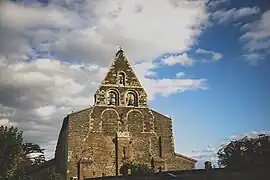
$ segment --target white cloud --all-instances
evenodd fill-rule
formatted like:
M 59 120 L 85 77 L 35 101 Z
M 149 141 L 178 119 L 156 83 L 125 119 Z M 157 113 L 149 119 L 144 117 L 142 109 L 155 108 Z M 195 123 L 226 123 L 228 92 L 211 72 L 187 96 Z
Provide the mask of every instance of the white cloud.
M 35 109 L 34 110 L 35 113 L 40 117 L 45 117 L 43 118 L 49 117 L 54 113 L 56 112 L 56 108 L 53 106 L 42 106 L 44 107 L 39 107 Z
M 4 118 L 0 119 L 0 127 L 2 125 L 10 127 L 11 126 L 12 126 L 16 127 L 18 124 L 19 123 L 12 122 L 7 118 Z
M 209 0 L 207 6 L 211 8 L 211 9 L 215 9 L 216 8 L 220 5 L 230 1 L 231 0 Z
M 248 62 L 252 65 L 257 65 L 260 60 L 263 60 L 266 55 L 270 53 L 269 49 L 270 47 L 270 25 L 269 21 L 270 17 L 270 9 L 262 14 L 260 19 L 251 23 L 243 25 L 241 29 L 246 32 L 240 37 L 240 43 L 241 41 L 244 45 L 243 47 L 246 52 L 244 56 Z
M 176 77 L 179 78 L 185 76 L 185 73 L 183 72 L 178 72 L 177 74 L 176 72 Z
M 212 55 L 212 60 L 217 61 L 219 60 L 224 56 L 220 53 L 219 53 L 212 51 L 201 49 L 200 48 L 196 50 L 196 53 L 199 54 L 208 54 Z
M 257 14 L 261 12 L 260 8 L 255 6 L 256 7 L 246 7 L 240 8 L 238 9 L 234 8 L 227 10 L 224 9 L 216 11 L 212 14 L 212 19 L 218 23 L 224 23 L 230 21 L 235 21 L 245 17 Z
M 184 53 L 180 55 L 174 55 L 168 56 L 163 59 L 162 58 L 163 63 L 168 64 L 166 65 L 172 66 L 178 64 L 180 64 L 185 67 L 192 66 L 194 64 L 194 60 L 188 57 L 189 56 L 185 53 Z
M 32 5 L 17 5 L 11 2 L 2 1 L 0 9 L 0 93 L 1 123 L 15 124 L 24 131 L 24 137 L 29 141 L 39 144 L 48 149 L 48 154 L 53 152 L 61 124 L 64 117 L 68 112 L 91 106 L 93 94 L 102 79 L 117 50 L 117 46 L 122 45 L 128 57 L 135 66 L 135 70 L 146 89 L 151 100 L 156 94 L 167 95 L 174 93 L 205 88 L 205 80 L 199 78 L 195 79 L 167 79 L 163 78 L 153 79 L 157 74 L 157 68 L 163 68 L 155 62 L 156 57 L 168 52 L 184 53 L 195 43 L 202 30 L 204 24 L 208 17 L 204 1 L 165 1 L 161 0 L 153 1 L 141 0 L 136 2 L 131 0 L 127 1 L 118 0 L 114 1 L 102 0 L 85 1 L 77 4 L 73 1 L 53 1 L 47 7 L 42 7 L 36 3 Z
M 257 66 L 258 65 L 260 60 L 264 59 L 264 55 L 263 54 L 255 53 L 252 53 L 248 54 L 244 54 L 243 56 L 245 60 L 249 63 L 249 65 L 253 66 Z
M 206 89 L 206 80 L 204 79 L 169 79 L 163 78 L 165 79 L 160 79 L 156 80 L 152 79 L 150 80 L 146 80 L 146 81 L 148 84 L 149 85 L 145 87 L 147 87 L 155 94 L 159 94 L 163 96 L 166 96 L 177 93 L 191 90 L 195 90 L 199 89 L 204 90 Z

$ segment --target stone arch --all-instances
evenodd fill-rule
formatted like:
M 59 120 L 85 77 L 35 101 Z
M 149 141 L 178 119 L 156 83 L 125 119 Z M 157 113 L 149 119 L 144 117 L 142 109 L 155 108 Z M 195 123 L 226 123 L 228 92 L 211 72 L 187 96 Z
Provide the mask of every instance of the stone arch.
M 137 107 L 138 105 L 138 98 L 139 96 L 137 91 L 133 90 L 127 90 L 125 94 L 125 102 L 126 106 Z
M 117 106 L 119 106 L 119 96 L 120 94 L 118 90 L 116 89 L 108 89 L 106 92 L 106 105 Z
M 101 121 L 102 128 L 101 128 L 103 132 L 108 133 L 113 133 L 118 131 L 119 127 L 119 123 L 118 123 L 120 119 L 119 114 L 115 109 L 106 109 L 101 113 L 101 117 L 102 123 Z
M 143 124 L 143 132 L 154 132 L 154 116 L 151 110 L 149 110 L 149 113 L 146 113 Z
M 127 113 L 127 119 L 128 131 L 132 133 L 139 133 L 143 131 L 143 125 L 144 117 L 143 113 L 139 110 L 135 109 L 131 110 Z
M 119 115 L 118 111 L 112 108 L 108 108 L 104 110 L 103 110 L 101 114 L 101 119 L 103 119 L 104 113 L 107 111 L 114 111 L 117 115 L 117 119 L 119 120 L 120 119 L 120 115 Z

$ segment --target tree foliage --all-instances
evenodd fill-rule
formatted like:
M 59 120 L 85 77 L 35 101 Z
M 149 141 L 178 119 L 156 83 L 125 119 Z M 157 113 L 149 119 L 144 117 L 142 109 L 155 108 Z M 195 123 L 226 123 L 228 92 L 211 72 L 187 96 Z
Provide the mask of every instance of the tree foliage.
M 21 160 L 23 152 L 23 143 L 22 132 L 18 131 L 18 129 L 13 127 L 13 126 L 9 128 L 6 126 L 1 126 L 0 129 L 0 145 L 1 143 L 0 150 L 0 169 L 1 179 L 8 179 L 15 175 L 19 168 L 19 164 Z
M 6 179 L 10 180 L 14 179 L 18 180 L 22 180 L 26 178 L 24 175 L 24 168 L 25 168 L 31 165 L 38 165 L 45 162 L 44 149 L 42 150 L 38 144 L 28 143 L 24 143 L 24 140 L 22 136 L 23 132 L 12 126 L 10 127 L 5 126 L 1 125 L 0 128 L 0 180 L 6 180 Z
M 121 166 L 120 171 L 120 173 L 123 175 L 127 175 L 128 173 L 128 169 L 132 170 L 131 171 L 131 174 L 134 175 L 140 175 L 144 174 L 144 175 L 152 173 L 152 171 L 146 164 L 134 163 L 130 162 L 126 162 Z
M 243 139 L 231 141 L 229 144 L 221 148 L 220 149 L 217 154 L 218 156 L 218 162 L 219 166 L 228 168 L 237 169 L 253 169 L 260 168 L 258 169 L 266 168 L 270 168 L 270 137 L 268 136 L 262 135 L 255 138 L 251 138 L 245 137 Z
M 45 177 L 46 175 L 46 180 L 60 180 L 60 175 L 56 170 L 55 168 L 47 168 L 46 170 L 46 174 Z
M 37 165 L 41 164 L 45 162 L 44 149 L 41 149 L 39 145 L 38 144 L 28 143 L 24 143 L 23 146 L 23 150 L 26 156 L 28 156 L 29 160 L 33 161 L 32 162 L 32 165 Z

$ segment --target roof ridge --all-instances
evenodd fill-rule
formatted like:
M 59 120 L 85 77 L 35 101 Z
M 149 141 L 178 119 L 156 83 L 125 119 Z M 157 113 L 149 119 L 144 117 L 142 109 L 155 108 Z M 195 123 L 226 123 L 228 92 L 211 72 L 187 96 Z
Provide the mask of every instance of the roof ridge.
M 194 162 L 196 162 L 198 161 L 192 158 L 187 156 L 180 153 L 175 152 L 174 154 L 177 156 L 182 157 L 186 159 L 190 160 Z

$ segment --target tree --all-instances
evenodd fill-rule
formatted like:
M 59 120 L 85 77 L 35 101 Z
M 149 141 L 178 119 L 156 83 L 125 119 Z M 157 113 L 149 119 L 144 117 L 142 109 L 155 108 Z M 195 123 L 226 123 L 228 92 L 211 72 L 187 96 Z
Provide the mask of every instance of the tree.
M 231 141 L 230 143 L 220 148 L 220 149 L 217 154 L 218 156 L 218 163 L 220 167 L 221 167 L 244 170 L 242 169 L 251 169 L 260 168 L 258 169 L 266 168 L 270 168 L 270 161 L 266 159 L 270 159 L 270 136 L 260 135 L 259 137 L 253 138 L 244 137 L 243 139 Z
M 13 127 L 13 126 L 9 128 L 6 126 L 1 126 L 0 129 L 0 145 L 1 143 L 0 150 L 0 169 L 1 179 L 9 179 L 13 176 L 14 176 L 16 172 L 19 167 L 19 163 L 21 160 L 21 155 L 23 152 L 23 143 L 22 132 L 18 131 L 18 129 Z
M 152 171 L 146 164 L 134 163 L 130 162 L 126 162 L 121 166 L 120 171 L 120 173 L 123 175 L 127 175 L 128 173 L 128 169 L 132 170 L 131 171 L 131 174 L 134 175 L 140 175 L 144 174 L 144 175 L 152 173 Z
M 23 145 L 23 149 L 24 153 L 28 158 L 28 159 L 32 161 L 32 165 L 37 165 L 41 164 L 45 162 L 44 149 L 41 149 L 39 145 L 38 144 L 28 143 L 24 143 Z
M 47 168 L 46 171 L 46 176 L 45 174 L 46 178 L 44 179 L 49 180 L 60 180 L 60 175 L 56 170 L 55 168 Z
M 45 162 L 44 149 L 41 149 L 39 145 L 31 143 L 24 143 L 22 136 L 23 132 L 12 126 L 11 127 L 3 126 L 3 124 L 0 128 L 0 145 L 1 143 L 0 150 L 0 180 L 13 179 L 20 180 L 24 179 L 24 168 L 31 165 L 37 165 Z M 33 153 L 35 154 L 33 157 Z

